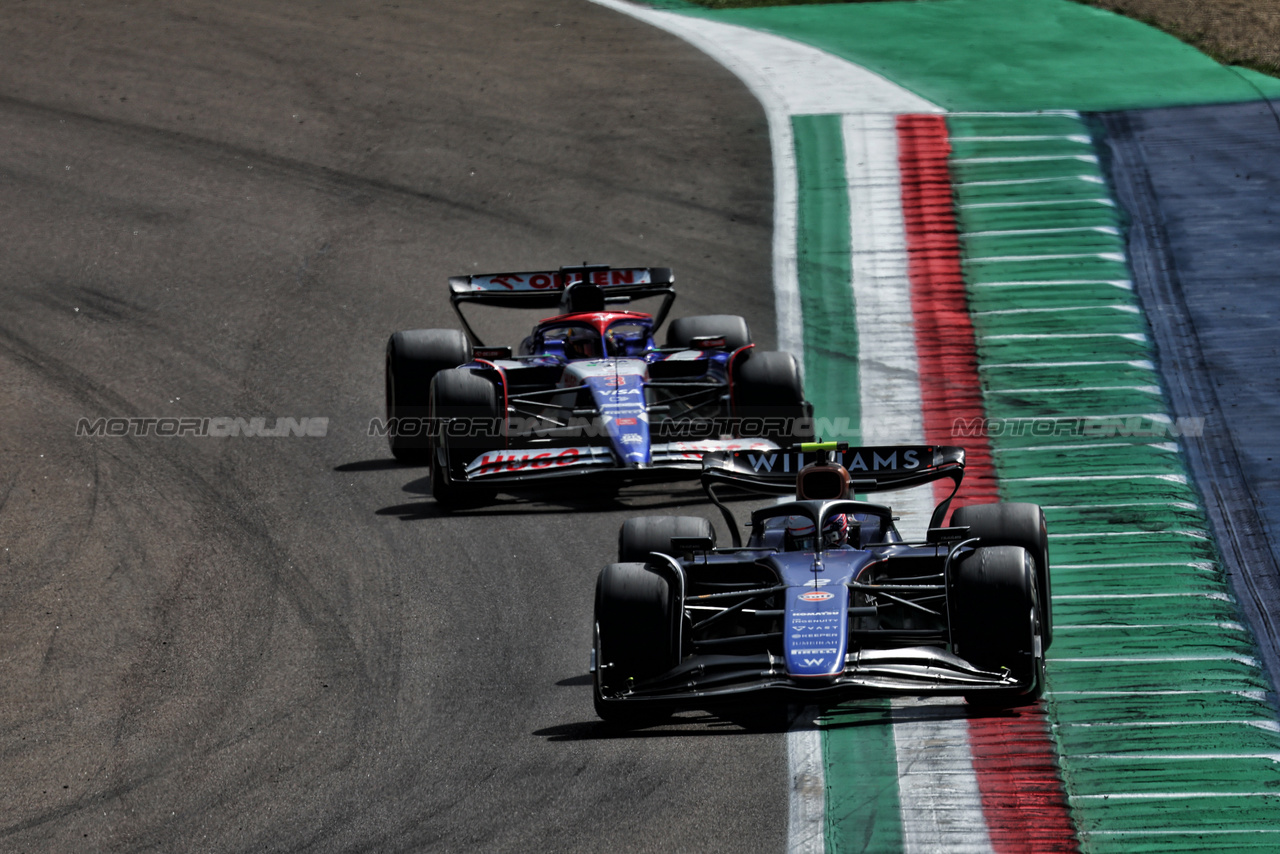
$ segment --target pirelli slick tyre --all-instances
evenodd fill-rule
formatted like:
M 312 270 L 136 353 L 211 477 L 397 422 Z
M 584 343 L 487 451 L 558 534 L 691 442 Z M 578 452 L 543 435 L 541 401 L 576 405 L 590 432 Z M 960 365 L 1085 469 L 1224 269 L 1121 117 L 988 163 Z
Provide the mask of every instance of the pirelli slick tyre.
M 751 335 L 747 322 L 743 317 L 732 315 L 709 315 L 680 318 L 671 322 L 668 327 L 666 347 L 689 347 L 695 338 L 725 338 L 725 349 L 733 351 L 752 343 Z
M 1017 687 L 972 693 L 965 697 L 971 705 L 986 709 L 1003 709 L 1032 704 L 1040 698 L 1044 689 L 1044 659 L 1035 570 L 1032 557 L 1025 549 L 1015 546 L 977 547 L 956 559 L 951 568 L 949 599 L 951 635 L 954 653 L 980 669 L 993 672 L 1008 672 L 1018 683 Z
M 792 354 L 784 352 L 751 350 L 740 354 L 731 364 L 731 392 L 732 414 L 738 421 L 738 434 L 744 438 L 764 438 L 782 445 L 813 440 L 812 406 L 805 399 L 798 363 Z
M 427 329 L 395 332 L 388 340 L 385 359 L 385 392 L 387 420 L 391 426 L 388 436 L 391 452 L 398 461 L 412 465 L 430 464 L 432 445 L 429 415 L 431 382 L 440 371 L 455 368 L 470 361 L 472 357 L 471 343 L 461 331 L 447 329 Z
M 487 451 L 505 447 L 505 412 L 497 385 L 479 372 L 466 368 L 456 368 L 438 373 L 432 383 L 430 412 L 433 420 L 441 425 L 436 458 L 432 466 L 432 489 L 435 500 L 444 510 L 483 504 L 493 499 L 494 490 L 464 482 L 455 478 L 454 465 L 462 465 Z
M 595 672 L 593 682 L 593 699 L 597 715 L 608 723 L 629 726 L 640 726 L 658 722 L 669 716 L 670 710 L 641 700 L 624 698 L 626 691 L 637 682 L 662 674 L 678 663 L 675 626 L 680 603 L 674 601 L 675 594 L 666 578 L 641 563 L 617 563 L 606 565 L 597 579 L 594 619 Z
M 666 516 L 637 517 L 626 520 L 619 530 L 618 549 L 618 559 L 620 563 L 647 562 L 652 551 L 679 557 L 671 542 L 674 537 L 710 537 L 714 546 L 715 540 L 715 529 L 709 521 L 700 517 Z
M 447 464 L 438 463 L 431 466 L 431 479 L 432 495 L 439 508 L 447 512 L 481 507 L 492 502 L 497 494 L 495 489 L 457 481 L 450 475 Z
M 1042 510 L 1037 504 L 1009 502 L 967 506 L 958 508 L 952 515 L 950 525 L 969 527 L 969 536 L 979 537 L 981 546 L 1006 545 L 1021 546 L 1029 552 L 1035 561 L 1044 649 L 1048 649 L 1052 643 L 1053 627 L 1051 596 L 1052 592 L 1046 519 Z

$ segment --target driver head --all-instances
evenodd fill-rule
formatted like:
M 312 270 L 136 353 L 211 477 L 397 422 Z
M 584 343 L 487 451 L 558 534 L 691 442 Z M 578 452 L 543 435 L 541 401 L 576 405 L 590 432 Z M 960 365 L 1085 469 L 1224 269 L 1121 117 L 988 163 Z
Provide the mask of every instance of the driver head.
M 815 551 L 814 524 L 809 517 L 801 515 L 786 516 L 785 525 L 785 551 Z M 848 542 L 850 527 L 847 514 L 837 513 L 828 517 L 823 526 L 823 543 L 825 548 L 840 548 Z
M 600 354 L 600 336 L 595 330 L 586 328 L 573 328 L 568 334 L 565 341 L 565 356 L 571 359 L 585 359 L 598 358 Z

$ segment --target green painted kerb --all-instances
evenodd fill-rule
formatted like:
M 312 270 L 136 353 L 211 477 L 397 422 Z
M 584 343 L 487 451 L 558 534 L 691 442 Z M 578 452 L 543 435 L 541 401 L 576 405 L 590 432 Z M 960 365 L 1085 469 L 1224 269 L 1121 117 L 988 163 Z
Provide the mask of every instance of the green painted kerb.
M 857 332 L 851 282 L 851 255 L 850 216 L 841 121 L 839 115 L 793 116 L 792 125 L 797 172 L 797 274 L 803 321 L 805 389 L 819 419 L 848 417 L 859 409 Z M 820 437 L 825 440 L 858 440 L 856 435 Z
M 827 791 L 826 814 L 826 851 L 836 854 L 899 854 L 903 849 L 901 810 L 898 795 L 898 774 L 890 700 L 868 700 L 849 704 L 826 712 L 819 721 L 822 732 Z
M 853 425 L 861 424 L 861 410 L 856 313 L 852 289 L 850 214 L 841 117 L 832 115 L 793 116 L 792 125 L 797 176 L 797 273 L 802 312 L 807 394 L 819 419 L 846 419 Z M 820 718 L 826 785 L 825 824 L 826 851 L 842 854 L 897 854 L 903 847 L 897 780 L 897 763 L 889 701 L 871 700 L 831 709 Z M 823 439 L 859 441 L 857 426 L 850 435 L 827 436 Z
M 956 207 L 987 416 L 994 425 L 990 437 L 1003 499 L 1041 503 L 1049 522 L 1056 641 L 1049 653 L 1047 701 L 1073 820 L 1087 854 L 1280 850 L 1280 727 L 1266 698 L 1271 690 L 1223 574 L 1204 511 L 1178 446 L 1179 430 L 1197 428 L 1170 418 L 1146 325 L 1125 261 L 1124 216 L 1114 203 L 1085 120 L 1069 115 L 949 116 Z
M 1131 19 L 1066 0 L 930 0 L 926 2 L 875 2 L 722 10 L 688 9 L 684 13 L 770 32 L 809 44 L 867 68 L 951 111 L 1031 111 L 1049 109 L 1106 110 L 1259 100 L 1263 97 L 1280 97 L 1280 80 L 1225 67 L 1173 37 Z

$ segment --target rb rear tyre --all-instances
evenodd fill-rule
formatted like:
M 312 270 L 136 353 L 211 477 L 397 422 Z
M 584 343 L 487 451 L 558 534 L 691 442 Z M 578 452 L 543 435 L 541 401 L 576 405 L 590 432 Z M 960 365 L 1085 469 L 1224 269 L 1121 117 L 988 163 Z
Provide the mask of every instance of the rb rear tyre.
M 726 349 L 733 351 L 752 343 L 751 334 L 745 318 L 733 315 L 709 315 L 705 316 L 694 316 L 676 319 L 668 325 L 666 346 L 670 348 L 687 348 L 695 338 L 714 337 L 724 337 Z
M 619 530 L 618 559 L 620 563 L 647 562 L 651 552 L 658 552 L 678 557 L 671 543 L 673 537 L 710 537 L 715 543 L 715 529 L 709 521 L 700 517 L 670 516 L 654 516 L 650 517 L 636 517 L 626 520 Z
M 731 396 L 733 415 L 738 421 L 738 435 L 744 438 L 763 438 L 783 446 L 813 440 L 812 407 L 805 399 L 798 363 L 792 353 L 750 350 L 741 354 L 733 361 L 731 368 Z
M 471 343 L 461 331 L 446 329 L 426 329 L 395 332 L 388 340 L 385 359 L 385 395 L 387 420 L 397 426 L 387 434 L 391 452 L 399 462 L 409 465 L 430 465 L 432 444 L 429 418 L 431 382 L 440 371 L 455 368 L 470 361 L 472 357 Z
M 496 384 L 476 371 L 466 368 L 455 368 L 437 374 L 431 386 L 431 417 L 438 423 L 449 420 L 442 428 L 435 460 L 432 466 L 433 498 L 445 510 L 479 505 L 493 499 L 494 490 L 454 480 L 451 469 L 456 454 L 465 463 L 487 451 L 505 447 L 505 413 Z

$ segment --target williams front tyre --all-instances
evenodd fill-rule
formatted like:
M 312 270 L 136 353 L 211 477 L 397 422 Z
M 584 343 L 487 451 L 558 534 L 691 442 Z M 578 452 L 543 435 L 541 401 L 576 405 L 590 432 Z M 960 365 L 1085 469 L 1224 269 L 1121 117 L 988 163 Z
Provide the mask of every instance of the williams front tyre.
M 605 566 L 597 580 L 594 618 L 595 632 L 595 672 L 593 682 L 593 697 L 596 714 L 604 721 L 621 726 L 634 727 L 657 723 L 669 716 L 670 710 L 641 699 L 627 699 L 625 695 L 637 683 L 661 674 L 675 666 L 679 659 L 676 616 L 681 604 L 673 601 L 674 592 L 664 576 L 640 563 L 615 563 Z
M 958 557 L 952 564 L 949 595 L 951 635 L 954 653 L 981 670 L 1009 674 L 1016 684 L 1003 688 L 973 692 L 965 697 L 971 705 L 985 709 L 1002 709 L 1033 704 L 1044 691 L 1044 656 L 1034 560 L 1024 548 L 1013 546 L 977 547 Z
M 1032 503 L 1007 502 L 965 506 L 956 509 L 952 515 L 950 525 L 969 527 L 968 536 L 979 538 L 981 546 L 1020 546 L 1028 551 L 1035 562 L 1039 600 L 1039 610 L 1045 650 L 1050 647 L 1053 637 L 1053 627 L 1051 598 L 1052 592 L 1047 527 L 1045 516 L 1040 506 Z

